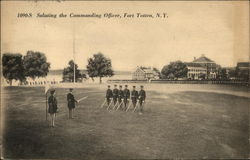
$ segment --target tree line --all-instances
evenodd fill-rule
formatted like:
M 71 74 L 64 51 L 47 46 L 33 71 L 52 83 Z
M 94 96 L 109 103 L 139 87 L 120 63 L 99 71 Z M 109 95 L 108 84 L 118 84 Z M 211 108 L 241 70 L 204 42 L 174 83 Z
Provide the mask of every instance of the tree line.
M 173 61 L 175 62 L 171 62 L 167 65 L 163 66 L 162 70 L 161 71 L 161 79 L 174 79 L 183 78 L 187 78 L 188 68 L 186 64 L 184 62 L 180 61 Z M 217 74 L 216 79 L 219 80 L 228 80 L 231 78 L 248 81 L 249 79 L 249 70 L 242 70 L 238 67 L 233 68 L 228 71 L 224 68 L 223 68 L 219 65 L 217 65 Z M 198 79 L 207 79 L 206 75 L 207 74 L 201 73 L 198 77 L 200 78 Z M 208 73 L 206 73 L 209 74 L 209 70 Z
M 2 57 L 2 73 L 7 82 L 11 85 L 13 80 L 19 80 L 21 84 L 25 83 L 28 77 L 33 79 L 41 77 L 46 77 L 49 71 L 50 67 L 50 63 L 48 62 L 45 54 L 38 51 L 27 51 L 26 55 L 22 56 L 22 54 L 18 53 L 4 53 Z M 114 72 L 112 68 L 112 64 L 110 59 L 106 57 L 101 53 L 93 54 L 93 57 L 88 59 L 88 65 L 86 66 L 88 75 L 92 80 L 95 77 L 99 77 L 100 83 L 102 82 L 102 77 L 109 77 L 114 75 Z M 74 82 L 74 72 L 75 74 L 75 81 L 80 82 L 83 78 L 87 78 L 86 74 L 81 73 L 79 69 L 77 64 L 72 60 L 70 60 L 67 67 L 63 69 L 62 78 L 62 82 Z M 73 71 L 75 67 L 75 72 Z

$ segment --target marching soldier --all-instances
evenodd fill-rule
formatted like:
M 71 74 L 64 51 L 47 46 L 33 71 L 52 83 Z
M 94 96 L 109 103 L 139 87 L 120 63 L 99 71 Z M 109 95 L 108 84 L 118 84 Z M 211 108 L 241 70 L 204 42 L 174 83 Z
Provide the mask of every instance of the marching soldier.
M 146 93 L 144 89 L 143 88 L 145 87 L 141 86 L 141 90 L 139 92 L 139 96 L 138 94 L 139 98 L 140 110 L 139 114 L 142 114 L 143 108 L 143 106 L 145 102 L 146 97 Z
M 122 85 L 119 86 L 118 95 L 118 102 L 120 106 L 124 97 L 124 94 L 122 89 Z
M 68 106 L 69 110 L 69 119 L 73 119 L 73 112 L 75 107 L 75 103 L 79 103 L 78 102 L 74 97 L 73 93 L 73 89 L 71 88 L 68 90 L 70 91 L 67 95 Z
M 108 105 L 110 105 L 111 97 L 112 99 L 113 95 L 111 88 L 110 90 L 110 85 L 108 85 L 108 88 L 106 92 L 106 98 Z
M 114 105 L 116 105 L 118 96 L 118 91 L 116 83 L 114 86 L 113 93 L 113 97 Z
M 138 96 L 138 91 L 136 91 L 136 86 L 133 86 L 133 90 L 131 92 L 131 99 L 134 109 L 135 107 L 137 102 Z
M 124 109 L 126 110 L 127 109 L 127 105 L 130 98 L 130 91 L 127 87 L 129 86 L 127 85 L 125 85 L 125 88 L 123 92 L 124 92 L 124 106 L 125 104 Z
M 55 91 L 54 89 L 50 91 L 50 95 L 51 94 L 48 100 L 49 109 L 48 110 L 49 115 L 50 113 L 51 121 L 51 127 L 54 127 L 55 125 L 55 120 L 57 109 L 58 109 L 57 104 L 57 100 L 55 96 Z

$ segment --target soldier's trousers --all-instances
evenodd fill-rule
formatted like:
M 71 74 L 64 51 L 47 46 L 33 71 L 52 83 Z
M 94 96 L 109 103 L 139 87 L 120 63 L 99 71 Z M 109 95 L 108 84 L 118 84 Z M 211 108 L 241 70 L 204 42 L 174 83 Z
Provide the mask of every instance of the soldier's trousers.
M 110 98 L 112 97 L 107 97 L 106 99 L 108 106 L 110 104 L 111 100 Z
M 134 108 L 135 108 L 137 101 L 137 99 L 136 98 L 132 98 L 132 103 Z
M 128 102 L 128 98 L 124 98 L 124 103 L 125 107 L 124 105 L 125 109 L 126 109 Z
M 114 106 L 117 102 L 117 97 L 113 97 Z
M 141 113 L 143 110 L 144 103 L 143 105 L 143 103 L 144 99 L 139 99 L 140 109 Z

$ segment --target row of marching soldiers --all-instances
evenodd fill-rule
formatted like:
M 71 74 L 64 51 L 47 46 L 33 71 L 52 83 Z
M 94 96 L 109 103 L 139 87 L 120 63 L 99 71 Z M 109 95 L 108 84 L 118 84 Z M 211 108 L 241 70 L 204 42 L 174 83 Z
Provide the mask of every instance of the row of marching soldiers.
M 104 103 L 103 103 L 101 107 L 103 107 L 107 102 L 107 110 L 110 108 L 116 110 L 120 109 L 126 111 L 128 111 L 130 108 L 132 104 L 133 106 L 133 111 L 134 113 L 137 109 L 139 110 L 139 114 L 142 114 L 143 109 L 145 102 L 146 97 L 146 93 L 143 86 L 140 86 L 140 88 L 139 93 L 136 89 L 136 86 L 133 86 L 133 88 L 131 92 L 130 91 L 128 88 L 128 84 L 127 86 L 126 84 L 124 90 L 121 84 L 119 87 L 119 89 L 117 89 L 117 85 L 114 85 L 114 89 L 112 90 L 110 89 L 110 85 L 108 85 L 108 88 L 106 92 L 106 99 Z

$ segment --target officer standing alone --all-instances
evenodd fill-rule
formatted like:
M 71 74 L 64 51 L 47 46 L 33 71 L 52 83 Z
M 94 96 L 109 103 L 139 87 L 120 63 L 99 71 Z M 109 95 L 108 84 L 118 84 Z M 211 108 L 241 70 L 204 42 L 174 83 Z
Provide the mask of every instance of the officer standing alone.
M 140 110 L 139 114 L 142 114 L 143 108 L 143 106 L 145 102 L 146 97 L 146 93 L 143 86 L 141 86 L 141 90 L 139 92 L 139 98 Z
M 57 100 L 55 96 L 55 91 L 54 89 L 50 91 L 50 95 L 51 94 L 48 100 L 49 109 L 48 110 L 49 115 L 50 113 L 51 121 L 51 127 L 54 127 L 55 125 L 55 120 L 57 109 L 58 109 L 57 104 Z
M 69 112 L 69 119 L 73 119 L 73 114 L 75 107 L 75 103 L 79 103 L 78 102 L 74 97 L 73 93 L 73 89 L 71 88 L 70 87 L 69 92 L 67 95 L 68 106 Z

